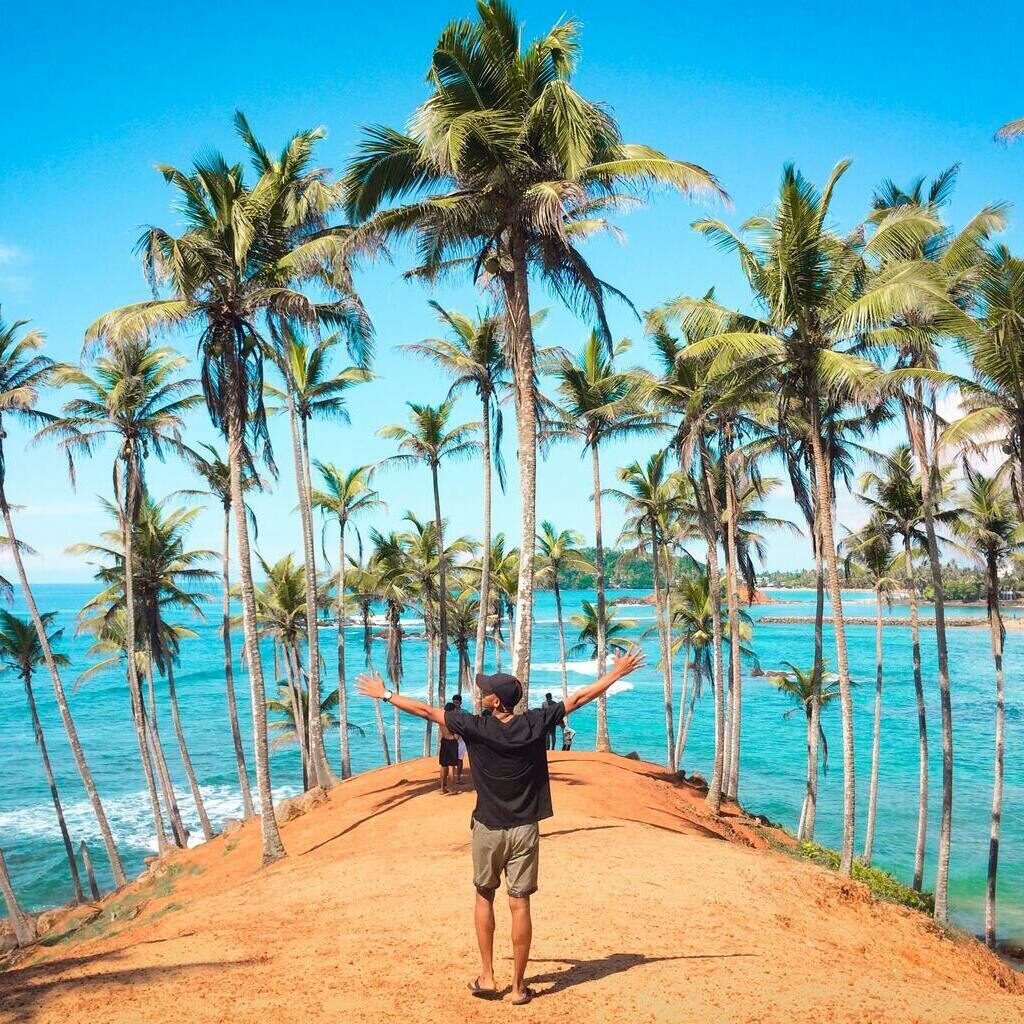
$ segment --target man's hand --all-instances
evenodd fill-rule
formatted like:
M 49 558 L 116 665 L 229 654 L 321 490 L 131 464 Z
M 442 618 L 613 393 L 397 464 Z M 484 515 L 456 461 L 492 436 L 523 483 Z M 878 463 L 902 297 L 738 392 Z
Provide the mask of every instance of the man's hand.
M 364 696 L 376 699 L 383 699 L 387 692 L 385 685 L 382 678 L 378 672 L 364 673 L 357 677 L 356 684 L 357 691 Z
M 613 659 L 611 673 L 620 679 L 643 667 L 646 662 L 646 655 L 636 644 L 632 643 L 625 649 L 617 651 Z
M 605 674 L 595 682 L 584 687 L 572 694 L 563 702 L 567 715 L 602 695 L 618 680 L 628 675 L 645 664 L 645 656 L 637 645 L 631 643 L 628 648 L 615 656 L 611 666 Z

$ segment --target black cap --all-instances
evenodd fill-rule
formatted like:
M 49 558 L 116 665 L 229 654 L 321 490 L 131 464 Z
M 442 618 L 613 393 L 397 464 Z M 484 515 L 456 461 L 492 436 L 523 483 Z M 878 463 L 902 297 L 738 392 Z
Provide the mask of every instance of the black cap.
M 522 686 L 516 677 L 503 673 L 488 674 L 480 673 L 476 677 L 476 685 L 483 693 L 492 693 L 497 696 L 503 707 L 510 709 L 514 708 L 519 702 L 522 696 Z

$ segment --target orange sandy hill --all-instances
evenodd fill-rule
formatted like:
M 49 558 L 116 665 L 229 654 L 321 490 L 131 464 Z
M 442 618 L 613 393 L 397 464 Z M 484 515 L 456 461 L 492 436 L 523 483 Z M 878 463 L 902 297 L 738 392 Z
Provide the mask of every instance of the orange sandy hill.
M 764 829 L 732 807 L 718 821 L 707 815 L 699 792 L 652 765 L 608 755 L 571 753 L 551 757 L 556 817 L 543 824 L 541 893 L 535 898 L 533 958 L 527 978 L 541 995 L 527 1008 L 477 1001 L 465 989 L 476 970 L 468 849 L 471 795 L 439 796 L 432 763 L 424 759 L 374 771 L 337 786 L 323 802 L 282 826 L 289 858 L 260 871 L 258 830 L 254 821 L 195 850 L 178 852 L 88 915 L 80 909 L 0 972 L 0 1021 L 22 1024 L 121 1024 L 271 1021 L 275 1024 L 537 1021 L 589 1022 L 696 1021 L 1020 1022 L 1024 1017 L 1023 980 L 972 939 L 942 932 L 917 913 L 873 900 L 864 887 L 767 848 Z M 498 900 L 498 976 L 508 978 L 507 908 Z

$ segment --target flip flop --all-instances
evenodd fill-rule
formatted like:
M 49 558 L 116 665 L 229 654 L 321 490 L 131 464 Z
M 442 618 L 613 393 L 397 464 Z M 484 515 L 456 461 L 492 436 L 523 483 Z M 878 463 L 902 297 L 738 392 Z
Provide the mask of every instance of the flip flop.
M 496 988 L 485 988 L 480 985 L 479 977 L 477 977 L 467 986 L 474 997 L 488 1000 L 495 999 L 498 993 Z
M 535 994 L 528 986 L 524 991 L 523 995 L 520 996 L 511 1000 L 511 1005 L 519 1006 L 528 1004 L 531 1001 Z

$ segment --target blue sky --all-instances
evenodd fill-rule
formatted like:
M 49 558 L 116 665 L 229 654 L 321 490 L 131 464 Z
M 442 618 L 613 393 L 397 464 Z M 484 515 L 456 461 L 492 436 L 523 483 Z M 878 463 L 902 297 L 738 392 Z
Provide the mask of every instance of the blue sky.
M 341 169 L 364 123 L 402 124 L 424 94 L 423 78 L 433 42 L 447 19 L 472 13 L 471 3 L 447 3 L 340 4 L 289 20 L 289 9 L 254 1 L 231 11 L 214 7 L 178 24 L 174 8 L 149 3 L 8 5 L 0 47 L 5 68 L 4 143 L 0 156 L 0 301 L 5 319 L 29 318 L 48 335 L 51 356 L 77 361 L 84 328 L 106 309 L 146 296 L 133 247 L 142 224 L 174 225 L 170 192 L 152 166 L 157 161 L 183 165 L 210 147 L 238 156 L 230 119 L 235 108 L 244 110 L 261 138 L 275 148 L 299 127 L 327 126 L 320 162 Z M 567 13 L 583 21 L 583 56 L 577 87 L 612 106 L 627 137 L 711 168 L 734 199 L 723 217 L 735 224 L 766 207 L 787 160 L 819 182 L 840 157 L 854 159 L 833 206 L 838 224 L 849 228 L 864 215 L 873 186 L 888 176 L 902 183 L 960 161 L 962 168 L 951 216 L 958 223 L 990 200 L 1020 201 L 1024 190 L 1024 145 L 1002 148 L 991 141 L 997 126 L 1024 113 L 1018 65 L 1007 57 L 1024 24 L 1019 4 L 865 3 L 858 5 L 737 4 L 712 8 L 674 3 L 519 3 L 530 36 Z M 316 426 L 314 455 L 344 465 L 373 461 L 391 452 L 375 430 L 405 418 L 405 401 L 440 401 L 447 385 L 434 371 L 394 351 L 396 345 L 436 333 L 428 298 L 469 311 L 483 300 L 468 287 L 429 291 L 400 281 L 406 255 L 396 251 L 394 262 L 365 269 L 357 281 L 378 333 L 377 381 L 360 389 L 351 400 L 352 427 Z M 627 243 L 597 242 L 588 252 L 599 271 L 644 310 L 678 293 L 702 293 L 713 284 L 725 302 L 745 303 L 743 284 L 729 259 L 712 251 L 688 227 L 705 209 L 665 194 L 621 221 Z M 91 569 L 63 549 L 106 527 L 95 496 L 109 486 L 112 449 L 81 465 L 77 493 L 70 490 L 61 460 L 51 448 L 25 448 L 26 437 L 13 428 L 7 441 L 10 499 L 22 505 L 20 534 L 41 553 L 31 569 L 39 580 L 88 579 Z M 553 452 L 539 476 L 539 515 L 592 536 L 588 465 L 572 450 Z M 285 433 L 274 434 L 282 473 L 274 493 L 256 499 L 261 550 L 271 558 L 298 547 L 291 469 Z M 458 533 L 479 532 L 478 465 L 446 467 L 442 482 L 446 512 Z M 402 472 L 379 481 L 390 510 L 379 526 L 395 525 L 407 509 L 430 513 L 426 473 Z M 588 329 L 553 304 L 541 341 L 576 348 Z M 770 545 L 769 567 L 807 564 L 805 541 L 778 535 Z M 183 467 L 153 463 L 148 469 L 157 496 L 192 483 Z M 517 501 L 513 472 L 507 496 L 497 498 L 496 528 L 516 533 Z M 639 323 L 619 308 L 612 326 L 635 341 L 635 359 L 646 358 Z M 193 538 L 198 547 L 219 545 L 218 515 L 202 516 Z M 649 451 L 647 442 L 608 449 L 604 471 Z M 197 413 L 189 436 L 213 440 L 204 413 Z M 1019 248 L 1022 232 L 1016 214 L 1005 239 Z M 842 498 L 839 518 L 853 523 L 852 501 Z M 462 420 L 478 415 L 469 399 L 459 406 Z M 791 515 L 791 505 L 780 497 L 772 511 Z M 191 356 L 195 339 L 179 337 L 178 346 Z M 609 507 L 609 535 L 622 517 Z

